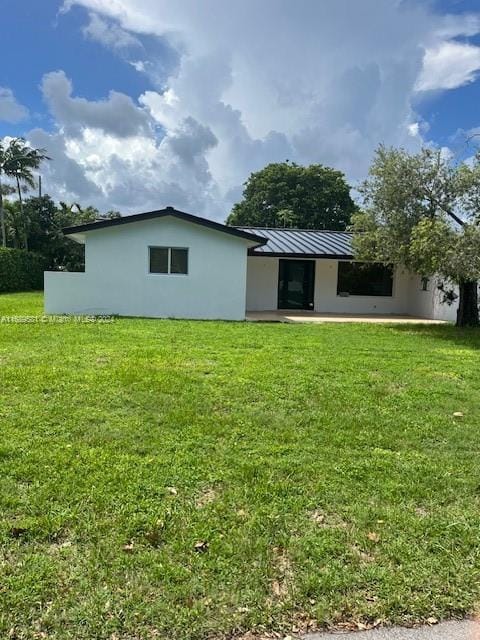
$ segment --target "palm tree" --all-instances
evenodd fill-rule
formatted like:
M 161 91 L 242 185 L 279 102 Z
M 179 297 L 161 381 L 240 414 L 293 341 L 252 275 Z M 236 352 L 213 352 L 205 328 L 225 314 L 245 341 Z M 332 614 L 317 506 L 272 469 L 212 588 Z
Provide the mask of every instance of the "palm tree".
M 6 238 L 5 215 L 3 203 L 4 187 L 2 184 L 2 173 L 4 173 L 4 167 L 6 156 L 6 150 L 2 140 L 0 140 L 0 223 L 1 241 L 2 247 L 6 247 Z
M 13 138 L 4 151 L 3 171 L 6 176 L 14 178 L 16 182 L 21 214 L 24 225 L 24 245 L 26 250 L 28 250 L 28 222 L 25 217 L 23 206 L 22 191 L 22 186 L 32 189 L 35 185 L 33 171 L 38 169 L 43 160 L 50 159 L 46 154 L 45 149 L 36 149 L 28 146 L 23 138 Z M 3 207 L 0 205 L 3 213 Z

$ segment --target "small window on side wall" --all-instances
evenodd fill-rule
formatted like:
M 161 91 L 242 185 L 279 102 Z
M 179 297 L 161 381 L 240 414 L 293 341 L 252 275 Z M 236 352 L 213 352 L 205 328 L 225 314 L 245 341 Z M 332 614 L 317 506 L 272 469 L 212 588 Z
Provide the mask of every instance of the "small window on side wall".
M 150 267 L 149 269 L 150 273 L 168 273 L 168 265 L 169 261 L 168 256 L 168 248 L 164 247 L 149 247 L 150 259 Z
M 149 247 L 149 272 L 153 274 L 173 274 L 188 275 L 188 248 L 164 247 Z
M 183 248 L 170 248 L 170 273 L 179 274 L 188 274 L 188 250 Z
M 393 266 L 376 263 L 345 262 L 338 262 L 337 296 L 386 296 L 391 297 L 393 289 Z

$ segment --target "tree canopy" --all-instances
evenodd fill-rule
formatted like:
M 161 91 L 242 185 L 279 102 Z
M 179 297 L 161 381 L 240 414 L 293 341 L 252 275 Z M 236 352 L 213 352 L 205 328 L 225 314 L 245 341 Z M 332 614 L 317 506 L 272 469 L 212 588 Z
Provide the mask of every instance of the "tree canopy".
M 343 173 L 334 169 L 317 164 L 302 166 L 288 162 L 270 164 L 258 172 L 252 173 L 245 184 L 242 202 L 236 203 L 227 219 L 227 224 L 241 226 L 291 227 L 313 229 L 345 230 L 356 207 L 350 195 L 350 188 L 346 181 Z
M 57 205 L 47 194 L 41 197 L 30 197 L 25 200 L 21 209 L 19 200 L 4 200 L 6 237 L 7 246 L 25 249 L 27 244 L 29 250 L 45 256 L 49 269 L 58 269 L 72 271 L 81 271 L 84 267 L 84 246 L 73 241 L 62 233 L 62 228 L 108 218 L 120 217 L 120 212 L 112 211 L 102 214 L 95 208 L 90 206 L 83 208 L 76 203 L 71 205 L 61 202 Z
M 24 243 L 26 248 L 28 248 L 28 239 L 26 231 L 26 215 L 23 210 L 22 185 L 28 188 L 32 188 L 36 185 L 33 175 L 33 171 L 39 168 L 42 161 L 51 159 L 46 154 L 44 149 L 36 149 L 29 146 L 23 138 L 11 138 L 7 145 L 0 139 L 0 229 L 2 246 L 6 246 L 6 238 L 5 219 L 3 205 L 4 185 L 2 185 L 2 174 L 16 181 L 21 216 L 24 226 Z
M 467 163 L 455 163 L 439 150 L 423 149 L 418 154 L 409 154 L 406 150 L 381 147 L 377 151 L 367 179 L 359 191 L 363 194 L 365 209 L 353 215 L 354 248 L 357 259 L 379 261 L 385 263 L 402 264 L 425 277 L 437 274 L 447 282 L 459 286 L 459 309 L 457 319 L 458 325 L 475 325 L 479 323 L 477 292 L 477 281 L 480 277 L 480 154 Z

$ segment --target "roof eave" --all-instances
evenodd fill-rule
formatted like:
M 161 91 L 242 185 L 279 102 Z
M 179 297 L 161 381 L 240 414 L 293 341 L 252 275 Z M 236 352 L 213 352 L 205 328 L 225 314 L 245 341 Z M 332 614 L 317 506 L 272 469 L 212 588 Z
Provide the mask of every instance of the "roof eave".
M 226 225 L 177 210 L 172 207 L 167 207 L 163 209 L 127 216 L 67 227 L 62 229 L 63 233 L 71 237 L 91 231 L 142 221 L 169 216 L 185 221 L 225 233 L 248 241 L 257 247 L 264 245 L 269 241 L 262 236 L 240 230 Z
M 248 252 L 248 256 L 263 257 L 286 258 L 309 259 L 324 259 L 347 260 L 352 260 L 355 256 L 352 254 L 337 254 L 315 253 L 285 252 L 256 251 L 251 248 Z

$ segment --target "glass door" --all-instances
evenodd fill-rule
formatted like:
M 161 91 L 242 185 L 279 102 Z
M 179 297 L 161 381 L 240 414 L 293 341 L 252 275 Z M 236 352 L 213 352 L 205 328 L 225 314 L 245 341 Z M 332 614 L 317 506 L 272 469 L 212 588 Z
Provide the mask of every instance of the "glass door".
M 278 309 L 308 309 L 313 310 L 314 304 L 314 284 L 315 264 L 315 260 L 295 260 L 279 259 L 279 266 L 278 305 Z

